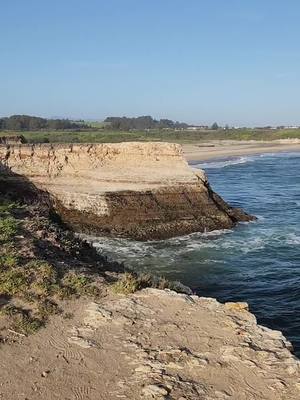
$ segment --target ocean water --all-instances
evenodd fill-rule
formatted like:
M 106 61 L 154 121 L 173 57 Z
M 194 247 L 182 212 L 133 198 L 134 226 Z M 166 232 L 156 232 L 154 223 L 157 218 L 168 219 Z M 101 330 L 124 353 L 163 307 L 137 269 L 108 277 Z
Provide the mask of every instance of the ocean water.
M 232 205 L 241 207 L 258 217 L 258 221 L 239 225 L 231 230 L 218 231 L 205 234 L 195 234 L 162 241 L 144 243 L 120 239 L 94 238 L 93 243 L 110 258 L 122 261 L 129 267 L 141 271 L 149 271 L 183 283 L 189 286 L 199 295 L 215 297 L 220 301 L 247 301 L 260 323 L 271 328 L 281 330 L 293 344 L 297 355 L 300 355 L 300 153 L 277 153 L 233 158 L 202 163 L 193 163 L 193 167 L 204 169 L 214 190 Z

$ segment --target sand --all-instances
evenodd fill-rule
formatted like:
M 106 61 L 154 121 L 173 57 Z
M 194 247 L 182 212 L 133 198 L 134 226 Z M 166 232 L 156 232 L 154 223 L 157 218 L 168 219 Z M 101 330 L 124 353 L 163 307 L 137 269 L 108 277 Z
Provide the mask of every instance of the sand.
M 199 161 L 227 157 L 241 156 L 267 153 L 300 151 L 300 139 L 283 139 L 285 140 L 267 141 L 230 141 L 224 140 L 212 141 L 204 143 L 187 144 L 183 145 L 184 155 L 188 161 Z

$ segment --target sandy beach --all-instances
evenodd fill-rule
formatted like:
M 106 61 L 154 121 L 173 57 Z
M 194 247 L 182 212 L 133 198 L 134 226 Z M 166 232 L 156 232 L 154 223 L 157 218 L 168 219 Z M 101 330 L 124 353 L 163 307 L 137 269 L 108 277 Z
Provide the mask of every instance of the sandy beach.
M 283 140 L 269 141 L 230 141 L 224 140 L 212 141 L 204 143 L 184 144 L 183 148 L 185 156 L 188 161 L 199 161 L 218 158 L 239 156 L 257 154 L 266 153 L 281 152 L 300 151 L 300 139 L 281 139 Z

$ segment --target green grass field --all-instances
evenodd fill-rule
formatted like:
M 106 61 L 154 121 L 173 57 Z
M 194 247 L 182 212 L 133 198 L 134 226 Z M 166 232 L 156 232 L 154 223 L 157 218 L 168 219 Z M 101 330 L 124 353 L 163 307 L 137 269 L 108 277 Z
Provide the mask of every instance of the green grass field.
M 252 129 L 245 129 L 225 130 L 221 129 L 216 131 L 209 130 L 205 131 L 201 130 L 197 131 L 181 130 L 183 131 L 171 130 L 128 131 L 114 131 L 103 128 L 99 129 L 95 128 L 77 131 L 25 131 L 21 132 L 5 131 L 0 131 L 0 136 L 11 135 L 23 135 L 29 143 L 82 143 L 86 142 L 91 143 L 106 143 L 128 141 L 161 141 L 183 143 L 190 143 L 202 141 L 219 140 L 272 140 L 290 138 L 300 138 L 300 129 L 265 130 L 261 129 L 256 130 Z

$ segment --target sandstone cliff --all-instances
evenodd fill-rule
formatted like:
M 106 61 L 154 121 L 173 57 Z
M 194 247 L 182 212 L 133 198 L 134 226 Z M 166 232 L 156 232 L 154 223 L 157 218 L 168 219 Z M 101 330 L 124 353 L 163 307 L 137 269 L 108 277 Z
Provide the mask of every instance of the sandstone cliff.
M 75 229 L 83 232 L 108 235 L 115 235 L 140 239 L 158 239 L 200 231 L 207 231 L 232 227 L 237 221 L 247 221 L 253 218 L 240 210 L 232 208 L 212 191 L 202 171 L 193 172 L 183 157 L 181 146 L 167 143 L 132 143 L 84 145 L 30 145 L 0 146 L 0 162 L 16 174 L 24 175 L 38 187 L 50 193 L 53 202 L 63 220 Z
M 232 303 L 223 305 L 212 299 L 177 294 L 173 292 L 147 289 L 132 295 L 124 296 L 109 295 L 95 302 L 88 300 L 68 303 L 66 310 L 73 313 L 73 319 L 64 319 L 60 316 L 53 317 L 45 329 L 28 338 L 22 338 L 8 346 L 2 346 L 0 350 L 2 367 L 0 395 L 6 400 L 21 398 L 51 400 L 55 399 L 86 400 L 144 399 L 150 400 L 298 400 L 300 396 L 300 363 L 289 351 L 290 345 L 281 333 L 257 325 L 255 317 L 247 311 L 246 304 Z

